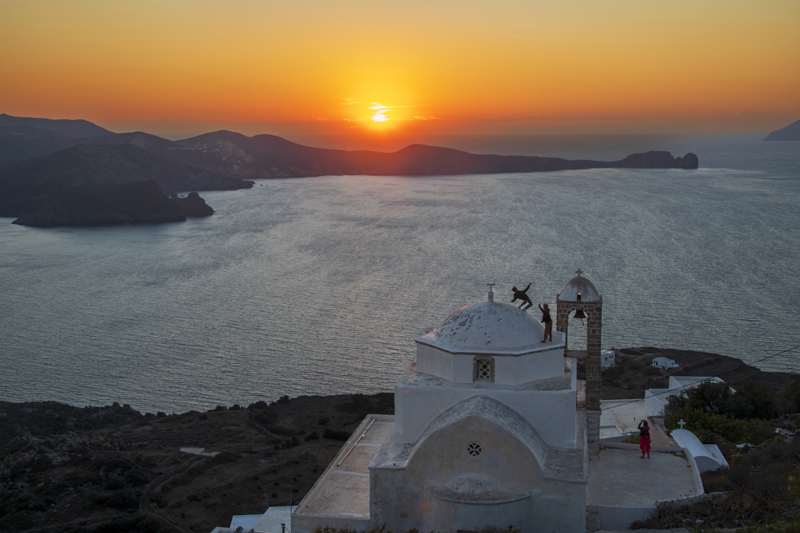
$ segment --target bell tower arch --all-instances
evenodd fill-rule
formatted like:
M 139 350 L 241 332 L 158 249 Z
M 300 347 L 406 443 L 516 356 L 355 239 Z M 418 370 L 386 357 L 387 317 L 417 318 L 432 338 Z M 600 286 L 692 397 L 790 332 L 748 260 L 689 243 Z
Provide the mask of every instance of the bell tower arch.
M 601 370 L 602 298 L 592 283 L 586 278 L 582 277 L 582 271 L 578 269 L 575 277 L 570 280 L 556 297 L 556 330 L 565 334 L 565 356 L 568 344 L 569 317 L 574 313 L 579 319 L 583 314 L 587 322 L 586 397 L 587 441 L 591 450 L 596 450 L 599 442 Z

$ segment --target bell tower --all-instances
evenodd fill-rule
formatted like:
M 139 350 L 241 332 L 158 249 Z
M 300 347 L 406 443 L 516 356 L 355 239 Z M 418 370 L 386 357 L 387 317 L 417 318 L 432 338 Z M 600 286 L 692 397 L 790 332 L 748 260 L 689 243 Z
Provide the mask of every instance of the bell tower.
M 587 442 L 591 451 L 596 451 L 599 443 L 600 410 L 601 368 L 602 305 L 602 298 L 592 283 L 586 278 L 582 277 L 582 272 L 579 268 L 576 272 L 577 276 L 570 280 L 556 297 L 557 310 L 556 315 L 556 330 L 565 334 L 565 356 L 568 343 L 569 316 L 574 313 L 573 318 L 585 318 L 587 322 L 586 392 Z

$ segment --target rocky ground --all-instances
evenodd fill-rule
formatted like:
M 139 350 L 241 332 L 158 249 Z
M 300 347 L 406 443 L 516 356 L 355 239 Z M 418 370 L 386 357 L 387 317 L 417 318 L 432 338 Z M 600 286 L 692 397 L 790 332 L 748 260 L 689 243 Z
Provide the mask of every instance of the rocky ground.
M 268 506 L 296 504 L 302 499 L 366 413 L 393 414 L 393 395 L 384 393 L 376 395 L 306 396 L 244 406 L 221 407 L 207 412 L 141 414 L 126 406 L 77 408 L 53 402 L 15 403 L 0 402 L 0 531 L 59 532 L 209 532 L 216 526 L 229 525 L 232 514 L 261 514 Z M 746 377 L 764 381 L 776 390 L 786 390 L 797 381 L 798 376 L 762 372 L 747 366 L 738 360 L 714 354 L 650 348 L 631 348 L 618 351 L 618 369 L 604 373 L 603 398 L 641 397 L 645 388 L 665 385 L 671 371 L 660 371 L 648 366 L 653 356 L 666 355 L 682 364 L 676 372 L 693 375 L 719 375 L 733 383 Z M 182 452 L 181 447 L 203 448 L 205 452 L 218 452 L 214 457 Z

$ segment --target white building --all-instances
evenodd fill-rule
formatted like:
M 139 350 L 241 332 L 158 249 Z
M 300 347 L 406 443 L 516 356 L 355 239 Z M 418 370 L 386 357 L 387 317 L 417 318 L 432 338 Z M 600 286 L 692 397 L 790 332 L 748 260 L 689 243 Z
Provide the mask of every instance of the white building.
M 606 368 L 610 368 L 615 366 L 615 350 L 601 350 L 601 368 L 605 369 Z
M 673 368 L 677 368 L 679 365 L 672 359 L 665 357 L 657 357 L 652 360 L 652 366 L 658 368 L 664 369 Z
M 439 326 L 424 329 L 416 339 L 416 357 L 394 386 L 395 415 L 368 415 L 291 515 L 291 533 L 311 533 L 316 527 L 346 528 L 361 531 L 385 525 L 387 531 L 451 532 L 514 525 L 524 532 L 576 532 L 601 529 L 626 529 L 635 520 L 646 518 L 658 503 L 703 494 L 697 466 L 678 448 L 653 446 L 652 461 L 637 461 L 638 447 L 626 444 L 601 445 L 599 388 L 600 350 L 600 298 L 557 298 L 560 331 L 553 331 L 553 342 L 543 342 L 543 326 L 530 315 L 509 304 L 494 302 L 490 291 L 488 301 L 466 306 L 449 315 Z M 577 379 L 577 361 L 565 356 L 568 315 L 579 308 L 588 314 L 587 351 L 597 354 L 595 369 L 586 368 L 590 384 Z M 265 516 L 254 529 L 259 533 L 275 533 L 275 516 Z M 588 410 L 590 385 L 596 396 L 597 409 Z M 579 282 L 594 289 L 579 273 L 564 290 Z M 255 517 L 235 517 L 234 522 L 254 521 Z
M 404 532 L 414 528 L 423 531 L 475 530 L 487 525 L 526 527 L 535 521 L 538 531 L 583 532 L 586 526 L 587 455 L 584 417 L 579 409 L 575 360 L 564 358 L 564 334 L 553 331 L 553 342 L 542 343 L 543 326 L 530 315 L 511 305 L 494 301 L 471 304 L 450 315 L 441 325 L 423 330 L 416 339 L 417 356 L 395 386 L 395 418 L 373 416 L 365 422 L 292 514 L 292 533 L 311 532 L 317 526 L 351 527 L 358 530 L 385 524 L 388 530 Z

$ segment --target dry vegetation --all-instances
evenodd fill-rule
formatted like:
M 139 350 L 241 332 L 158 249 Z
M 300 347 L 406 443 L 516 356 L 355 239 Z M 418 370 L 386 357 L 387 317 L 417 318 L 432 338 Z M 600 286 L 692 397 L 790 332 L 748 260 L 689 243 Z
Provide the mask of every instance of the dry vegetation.
M 701 501 L 686 506 L 662 505 L 651 519 L 635 524 L 637 528 L 660 529 L 687 527 L 706 529 L 751 527 L 750 531 L 800 531 L 800 522 L 797 522 L 800 502 L 800 440 L 785 441 L 777 440 L 729 459 L 730 468 L 704 473 L 702 477 L 705 490 L 712 495 Z
M 207 532 L 217 525 L 228 525 L 233 514 L 260 514 L 270 505 L 289 505 L 300 501 L 366 413 L 392 413 L 392 394 L 283 398 L 269 405 L 262 402 L 247 407 L 219 408 L 205 413 L 193 412 L 177 415 L 142 415 L 122 407 L 95 408 L 90 412 L 50 402 L 22 404 L 0 403 L 0 465 L 0 531 L 71 532 Z M 76 432 L 80 420 L 103 412 L 107 422 Z M 179 452 L 181 447 L 199 447 L 219 454 L 212 458 Z
M 50 533 L 149 533 L 166 532 L 205 533 L 219 525 L 228 525 L 233 514 L 260 514 L 270 505 L 298 504 L 366 413 L 393 413 L 393 396 L 386 393 L 371 396 L 357 395 L 285 398 L 269 404 L 261 402 L 245 407 L 218 408 L 204 413 L 142 415 L 126 406 L 81 409 L 51 402 L 17 404 L 0 402 L 0 531 Z M 774 520 L 790 520 L 800 489 L 797 480 L 800 451 L 794 443 L 770 442 L 746 453 L 712 432 L 708 438 L 718 442 L 731 461 L 732 470 L 703 475 L 707 490 L 728 493 L 680 511 L 665 509 L 648 527 L 681 527 L 701 525 L 731 527 Z M 721 375 L 731 383 L 749 378 L 778 392 L 780 410 L 797 405 L 796 375 L 763 373 L 727 356 L 650 348 L 619 350 L 620 369 L 604 373 L 603 398 L 640 397 L 645 387 L 665 386 L 670 371 L 651 369 L 648 361 L 661 354 L 680 362 L 679 374 Z M 212 458 L 179 452 L 181 447 L 199 447 L 219 454 Z M 779 421 L 781 426 L 797 430 L 797 418 L 785 411 Z

